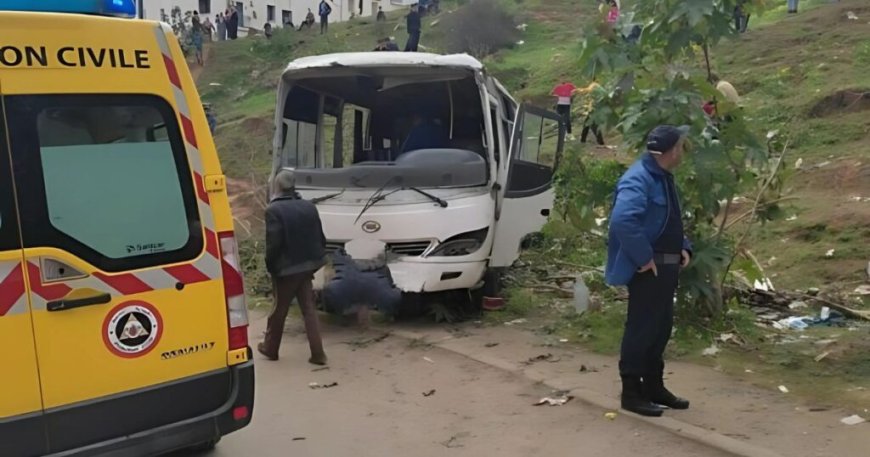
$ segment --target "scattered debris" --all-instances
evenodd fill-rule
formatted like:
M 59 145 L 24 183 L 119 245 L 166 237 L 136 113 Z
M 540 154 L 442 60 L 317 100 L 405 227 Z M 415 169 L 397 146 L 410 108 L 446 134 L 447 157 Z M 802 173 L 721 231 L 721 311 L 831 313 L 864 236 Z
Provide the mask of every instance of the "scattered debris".
M 315 368 L 310 371 L 314 372 L 325 371 L 330 369 L 330 367 L 328 366 L 325 366 L 321 367 Z
M 436 389 L 432 389 L 427 392 L 423 392 L 422 394 L 424 397 L 428 397 L 432 396 L 436 393 Z
M 612 421 L 616 419 L 618 415 L 616 412 L 608 412 L 603 416 L 607 419 Z
M 870 285 L 864 284 L 866 285 L 861 285 L 857 287 L 854 291 L 856 293 L 860 295 L 870 295 Z
M 522 318 L 518 318 L 520 319 L 515 319 L 511 321 L 505 322 L 504 325 L 509 326 L 526 323 L 528 319 Z
M 581 365 L 579 372 L 584 373 L 590 372 L 595 373 L 599 371 L 596 367 L 592 366 L 587 367 L 586 365 Z
M 515 43 L 519 46 L 521 46 L 525 44 L 525 41 L 523 40 L 519 40 L 519 41 Z
M 750 369 L 744 369 L 745 373 L 752 374 L 754 374 L 754 371 Z
M 835 249 L 831 249 L 826 252 L 825 257 L 830 258 L 834 257 Z
M 781 386 L 778 386 L 779 391 L 785 394 L 789 393 L 789 389 L 785 386 L 783 385 L 779 385 Z
M 820 362 L 828 356 L 832 352 L 828 351 L 825 351 L 814 358 L 815 362 Z
M 433 364 L 435 363 L 431 358 L 427 357 L 424 356 L 423 359 L 425 361 Z
M 447 441 L 440 443 L 444 446 L 448 448 L 459 448 L 464 446 L 463 444 L 459 444 L 458 441 L 463 438 L 468 437 L 470 434 L 467 432 L 464 432 L 451 436 Z
M 487 343 L 484 345 L 486 348 L 490 348 L 498 346 L 501 343 L 495 342 L 490 342 L 492 343 Z
M 525 32 L 528 26 L 526 23 L 522 23 L 522 24 L 517 25 L 516 29 L 521 31 Z
M 328 384 L 324 384 L 322 385 L 316 382 L 309 383 L 309 388 L 314 389 L 326 389 L 338 386 L 338 382 L 333 382 Z
M 209 86 L 217 87 L 222 86 L 221 83 L 213 82 L 208 84 L 210 85 Z
M 848 11 L 846 15 L 847 15 L 847 19 L 852 20 L 859 20 L 859 17 L 852 11 Z
M 552 363 L 560 362 L 561 358 L 552 356 L 552 354 L 548 353 L 546 354 L 542 354 L 528 359 L 521 363 L 525 365 L 530 365 L 538 362 L 545 361 Z
M 306 440 L 306 437 L 296 437 L 292 438 L 292 441 L 302 441 Z
M 815 287 L 811 288 L 810 287 L 807 291 L 807 294 L 811 296 L 816 296 L 820 293 L 820 289 Z
M 388 332 L 372 338 L 359 339 L 348 341 L 343 342 L 343 344 L 346 344 L 354 348 L 354 350 L 360 348 L 365 348 L 371 345 L 382 341 L 389 337 L 392 334 Z
M 810 412 L 825 412 L 830 410 L 830 408 L 822 407 L 811 407 L 807 410 Z
M 846 417 L 840 420 L 845 425 L 857 425 L 866 422 L 866 419 L 865 419 L 858 415 L 851 415 L 853 416 Z
M 789 309 L 794 310 L 807 308 L 808 306 L 806 302 L 802 301 L 795 301 L 788 305 Z
M 803 163 L 803 159 L 802 158 L 798 158 L 795 163 L 794 168 L 796 169 L 800 169 Z
M 540 400 L 532 406 L 539 406 L 543 405 L 554 406 L 561 406 L 571 401 L 575 397 L 565 394 L 557 396 L 551 397 L 545 397 Z
M 567 343 L 570 341 L 567 339 L 563 338 L 558 341 L 561 343 Z
M 795 214 L 791 216 L 790 215 L 787 219 L 786 217 L 786 221 L 793 221 L 797 220 L 797 215 Z
M 721 351 L 719 347 L 714 343 L 709 347 L 703 350 L 702 353 L 703 356 L 707 356 L 711 357 L 716 355 Z

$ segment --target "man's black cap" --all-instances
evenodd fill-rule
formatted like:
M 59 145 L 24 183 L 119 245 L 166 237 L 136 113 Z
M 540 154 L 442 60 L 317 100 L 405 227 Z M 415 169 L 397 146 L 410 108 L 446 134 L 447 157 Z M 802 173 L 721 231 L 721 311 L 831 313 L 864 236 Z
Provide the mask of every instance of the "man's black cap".
M 689 134 L 690 127 L 686 125 L 681 126 L 665 125 L 661 125 L 654 128 L 649 134 L 647 138 L 646 148 L 650 153 L 657 154 L 662 154 L 668 152 L 678 143 L 680 139 Z

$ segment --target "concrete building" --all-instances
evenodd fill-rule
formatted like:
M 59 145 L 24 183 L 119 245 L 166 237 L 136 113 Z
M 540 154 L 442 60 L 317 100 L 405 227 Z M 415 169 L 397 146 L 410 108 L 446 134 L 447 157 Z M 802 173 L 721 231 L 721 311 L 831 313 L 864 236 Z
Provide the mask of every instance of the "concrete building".
M 213 23 L 217 15 L 233 6 L 239 11 L 240 23 L 240 36 L 244 36 L 249 28 L 261 30 L 268 21 L 274 27 L 281 27 L 290 21 L 298 26 L 307 14 L 309 8 L 317 15 L 320 0 L 143 0 L 143 18 L 155 20 L 167 20 L 173 8 L 177 6 L 183 11 L 198 11 L 203 21 L 207 18 Z M 340 22 L 348 20 L 354 16 L 368 17 L 376 14 L 379 6 L 383 7 L 384 11 L 390 11 L 407 7 L 409 0 L 327 0 L 332 9 L 329 22 Z

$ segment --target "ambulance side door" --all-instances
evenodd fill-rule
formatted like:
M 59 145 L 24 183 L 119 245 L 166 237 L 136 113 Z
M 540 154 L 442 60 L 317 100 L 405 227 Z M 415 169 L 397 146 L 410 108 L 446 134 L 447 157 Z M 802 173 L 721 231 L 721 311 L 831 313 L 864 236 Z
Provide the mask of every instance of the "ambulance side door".
M 490 262 L 491 267 L 509 267 L 518 258 L 521 244 L 525 237 L 541 230 L 547 221 L 554 204 L 555 194 L 553 186 L 554 175 L 563 150 L 565 129 L 558 115 L 532 106 L 524 105 L 519 108 L 514 124 L 511 138 L 509 159 L 505 173 L 501 210 L 496 225 L 496 232 Z
M 5 116 L 0 110 L 0 346 L 3 352 L 2 362 L 5 374 L 0 391 L 0 455 L 41 455 L 47 452 L 44 436 L 43 411 L 31 313 L 26 286 L 17 207 L 14 192 Z

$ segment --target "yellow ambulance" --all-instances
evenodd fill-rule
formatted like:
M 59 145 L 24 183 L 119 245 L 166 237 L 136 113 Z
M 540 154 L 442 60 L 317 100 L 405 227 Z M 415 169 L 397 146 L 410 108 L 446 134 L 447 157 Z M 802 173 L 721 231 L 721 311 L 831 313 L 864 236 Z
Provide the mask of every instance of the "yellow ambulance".
M 55 455 L 72 456 L 126 456 L 155 455 L 180 448 L 213 446 L 221 436 L 248 425 L 253 411 L 254 374 L 247 334 L 247 310 L 225 181 L 203 109 L 180 47 L 168 25 L 134 19 L 134 0 L 0 0 L 0 346 L 2 350 L 0 392 L 0 457 Z

